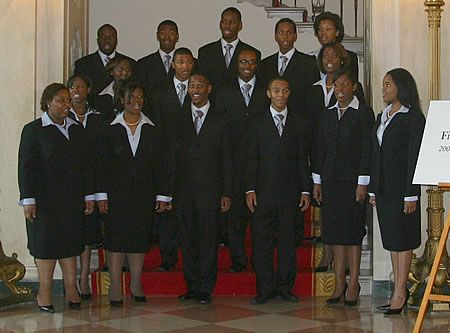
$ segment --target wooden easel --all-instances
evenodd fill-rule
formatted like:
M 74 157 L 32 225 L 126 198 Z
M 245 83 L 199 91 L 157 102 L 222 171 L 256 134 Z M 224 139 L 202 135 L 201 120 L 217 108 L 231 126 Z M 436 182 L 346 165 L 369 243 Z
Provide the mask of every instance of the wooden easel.
M 444 226 L 440 239 L 431 271 L 423 297 L 419 311 L 414 327 L 413 332 L 415 333 L 419 333 L 422 327 L 423 322 L 426 311 L 431 300 L 438 301 L 446 302 L 450 302 L 450 295 L 446 295 L 434 294 L 431 293 L 433 285 L 434 285 L 437 273 L 448 237 L 450 229 L 450 212 L 449 212 L 446 220 Z M 450 191 L 450 183 L 439 183 L 438 186 L 441 190 L 446 191 Z

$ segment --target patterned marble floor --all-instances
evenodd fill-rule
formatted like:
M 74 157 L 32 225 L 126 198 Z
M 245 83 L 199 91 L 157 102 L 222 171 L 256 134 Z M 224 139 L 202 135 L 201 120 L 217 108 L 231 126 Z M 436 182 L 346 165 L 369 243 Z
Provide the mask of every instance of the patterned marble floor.
M 5 309 L 0 312 L 0 332 L 60 332 L 75 333 L 94 332 L 98 333 L 149 332 L 212 332 L 216 333 L 229 332 L 323 332 L 327 333 L 338 332 L 351 333 L 362 332 L 399 333 L 412 331 L 417 311 L 409 311 L 408 315 L 399 315 L 386 317 L 375 309 L 377 305 L 384 304 L 386 300 L 373 300 L 370 296 L 362 297 L 358 308 L 348 308 L 341 305 L 327 306 L 323 297 L 301 298 L 300 303 L 289 303 L 278 300 L 272 300 L 263 305 L 253 306 L 249 304 L 249 297 L 215 297 L 211 305 L 203 306 L 190 302 L 180 302 L 171 297 L 154 297 L 149 299 L 149 303 L 142 305 L 134 304 L 128 297 L 123 308 L 111 308 L 106 296 L 94 298 L 90 303 L 83 303 L 81 311 L 71 310 L 64 305 L 64 297 L 54 297 L 55 314 L 40 313 L 35 303 Z M 450 316 L 446 313 L 428 315 L 422 331 L 438 333 L 450 331 Z

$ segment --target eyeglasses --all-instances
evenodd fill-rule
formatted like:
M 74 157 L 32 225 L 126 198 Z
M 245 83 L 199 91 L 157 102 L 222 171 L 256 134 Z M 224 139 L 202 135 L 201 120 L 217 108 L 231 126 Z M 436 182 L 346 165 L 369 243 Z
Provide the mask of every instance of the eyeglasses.
M 257 60 L 255 59 L 251 59 L 249 60 L 245 59 L 241 59 L 240 58 L 239 63 L 244 65 L 248 64 L 246 65 L 252 65 L 257 64 Z

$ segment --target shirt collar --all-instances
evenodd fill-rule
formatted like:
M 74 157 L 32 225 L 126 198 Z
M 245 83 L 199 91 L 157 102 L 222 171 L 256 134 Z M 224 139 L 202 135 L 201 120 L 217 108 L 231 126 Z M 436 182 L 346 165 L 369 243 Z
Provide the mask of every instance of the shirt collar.
M 254 75 L 251 80 L 250 80 L 247 82 L 243 81 L 242 79 L 238 77 L 238 80 L 240 88 L 242 89 L 242 86 L 245 84 L 249 84 L 253 87 L 252 88 L 255 86 L 256 80 L 256 75 Z
M 101 58 L 102 62 L 105 63 L 105 60 L 108 56 L 111 60 L 112 59 L 116 56 L 116 52 L 115 50 L 109 55 L 104 54 L 101 50 L 98 50 L 98 53 Z
M 209 99 L 208 101 L 205 105 L 200 108 L 196 107 L 192 102 L 191 105 L 191 111 L 193 116 L 195 117 L 196 115 L 195 111 L 199 110 L 203 112 L 203 116 L 202 119 L 206 115 L 209 110 L 210 106 L 210 104 Z
M 321 79 L 313 84 L 314 85 L 319 85 L 326 88 L 326 82 L 327 74 L 325 74 Z
M 348 104 L 347 108 L 352 108 L 356 110 L 358 110 L 360 104 L 358 98 L 355 96 L 353 96 L 353 98 L 349 105 Z M 336 102 L 336 104 L 332 106 L 329 107 L 329 109 L 334 109 L 334 108 L 338 109 L 339 107 L 339 102 Z
M 381 119 L 382 122 L 386 122 L 388 119 L 393 117 L 398 113 L 405 113 L 409 112 L 409 108 L 406 107 L 402 105 L 400 109 L 391 117 L 389 117 L 389 112 L 390 112 L 392 108 L 392 104 L 390 104 L 383 110 L 382 114 Z
M 229 43 L 227 42 L 222 38 L 221 37 L 220 42 L 221 40 L 222 50 L 224 50 L 225 45 L 230 44 L 234 47 L 231 50 L 232 53 L 236 48 L 237 45 L 239 41 L 239 38 L 238 38 L 232 42 Z
M 289 62 L 293 55 L 296 50 L 294 46 L 292 49 L 285 54 L 282 54 L 279 50 L 278 55 L 278 61 L 280 61 L 280 57 L 283 56 L 287 57 L 288 58 L 288 62 Z
M 273 119 L 277 114 L 282 114 L 284 116 L 283 121 L 284 122 L 287 116 L 288 112 L 288 110 L 286 106 L 282 112 L 279 112 L 276 110 L 271 106 L 270 107 L 270 111 Z
M 127 126 L 124 117 L 124 112 L 120 112 L 116 117 L 110 124 L 111 125 L 120 124 L 124 126 L 125 127 Z M 141 119 L 139 123 L 138 122 L 138 126 L 142 126 L 144 124 L 148 124 L 152 126 L 155 126 L 155 124 L 146 116 L 141 112 L 140 115 L 141 115 Z
M 187 93 L 187 90 L 189 79 L 185 80 L 186 81 L 182 81 L 178 80 L 174 75 L 173 79 L 174 85 L 177 89 L 178 88 L 178 84 L 181 83 L 185 84 L 186 90 Z
M 47 112 L 44 112 L 41 118 L 42 123 L 42 127 L 50 126 L 51 125 L 58 126 L 62 127 L 62 125 L 54 123 L 50 117 Z M 68 130 L 71 125 L 77 125 L 77 123 L 69 117 L 66 117 L 65 119 L 66 129 Z
M 112 81 L 109 85 L 104 88 L 99 94 L 100 95 L 109 95 L 113 97 L 114 97 L 114 91 L 113 87 L 114 85 L 114 81 Z
M 169 55 L 170 57 L 171 62 L 173 60 L 173 56 L 175 51 L 175 49 L 171 52 L 170 53 L 166 53 L 160 49 L 158 50 L 160 55 L 160 56 L 162 60 L 163 61 L 164 61 L 165 55 Z
M 94 109 L 90 107 L 88 107 L 88 108 L 85 114 L 84 113 L 85 119 L 88 115 L 93 114 L 101 114 Z M 74 109 L 73 108 L 72 106 L 70 109 L 70 111 L 75 117 L 77 119 L 79 118 Z

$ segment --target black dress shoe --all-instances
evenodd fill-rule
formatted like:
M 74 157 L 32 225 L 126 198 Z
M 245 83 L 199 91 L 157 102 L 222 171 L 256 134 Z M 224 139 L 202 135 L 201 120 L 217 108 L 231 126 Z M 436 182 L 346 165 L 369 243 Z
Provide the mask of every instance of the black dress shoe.
M 147 299 L 146 296 L 137 296 L 132 294 L 132 298 L 135 302 L 142 303 L 147 303 Z
M 245 270 L 246 269 L 246 265 L 236 264 L 234 264 L 230 267 L 229 272 L 234 273 L 239 273 Z
M 174 266 L 166 264 L 163 264 L 157 268 L 156 271 L 161 272 L 168 272 L 173 270 L 174 268 Z
M 198 304 L 205 305 L 210 304 L 212 299 L 211 300 L 211 295 L 206 293 L 202 293 L 198 295 L 197 302 Z
M 129 267 L 125 266 L 122 266 L 122 272 L 127 273 L 125 272 L 130 272 L 130 271 Z
M 110 300 L 110 305 L 116 307 L 123 307 L 123 300 Z
M 277 298 L 285 301 L 292 302 L 297 302 L 299 301 L 298 297 L 291 292 L 287 291 L 289 292 L 280 292 L 277 296 Z
M 87 300 L 91 299 L 92 295 L 91 293 L 87 294 L 80 293 L 80 298 L 83 300 Z
M 68 301 L 69 308 L 76 310 L 80 310 L 81 308 L 81 302 L 76 302 Z
M 262 296 L 258 295 L 250 300 L 250 304 L 253 305 L 259 305 L 267 303 L 269 300 L 273 298 L 273 294 L 270 294 L 266 296 Z
M 183 301 L 192 300 L 196 300 L 198 296 L 197 293 L 188 291 L 188 292 L 179 296 L 178 295 L 178 300 Z
M 50 304 L 51 305 L 46 305 L 44 306 L 38 305 L 39 309 L 43 312 L 54 313 L 54 306 Z

